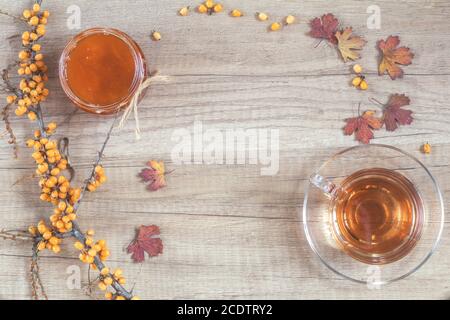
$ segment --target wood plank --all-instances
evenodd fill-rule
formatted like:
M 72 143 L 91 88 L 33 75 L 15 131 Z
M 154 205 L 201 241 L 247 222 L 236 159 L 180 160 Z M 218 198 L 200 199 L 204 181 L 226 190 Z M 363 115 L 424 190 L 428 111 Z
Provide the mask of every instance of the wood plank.
M 324 8 L 324 1 L 222 1 L 228 9 L 238 5 L 247 15 L 235 20 L 225 14 L 210 17 L 193 13 L 187 17 L 176 16 L 177 9 L 189 4 L 184 1 L 132 1 L 124 5 L 123 1 L 111 0 L 106 2 L 79 0 L 70 3 L 81 7 L 82 29 L 100 25 L 120 28 L 132 35 L 142 47 L 149 60 L 151 69 L 158 69 L 167 81 L 158 80 L 151 87 L 139 110 L 143 139 L 135 141 L 133 119 L 129 121 L 123 131 L 116 131 L 106 151 L 105 163 L 109 182 L 96 193 L 88 196 L 80 209 L 81 226 L 95 228 L 99 237 L 105 238 L 112 249 L 111 265 L 124 268 L 130 284 L 136 282 L 136 291 L 142 298 L 155 299 L 237 298 L 380 299 L 399 299 L 448 298 L 448 272 L 450 240 L 447 222 L 441 245 L 435 255 L 421 270 L 406 280 L 375 290 L 343 280 L 324 267 L 308 247 L 298 214 L 301 209 L 307 177 L 335 152 L 356 144 L 352 137 L 345 137 L 341 131 L 345 119 L 355 115 L 359 101 L 366 108 L 377 108 L 369 98 L 385 101 L 391 93 L 404 93 L 411 97 L 415 123 L 393 133 L 377 132 L 374 142 L 397 146 L 419 158 L 436 177 L 443 191 L 446 206 L 450 206 L 450 152 L 449 133 L 450 35 L 441 31 L 449 28 L 450 4 L 446 1 L 377 1 L 382 13 L 382 29 L 370 30 L 366 28 L 367 8 L 373 1 L 335 0 L 333 8 Z M 177 142 L 170 139 L 178 128 L 192 130 L 196 121 L 201 122 L 205 129 L 228 130 L 260 128 L 279 130 L 280 142 L 279 174 L 272 176 L 261 176 L 261 165 L 185 165 L 174 162 L 171 154 Z M 61 124 L 58 134 L 70 138 L 71 159 L 78 173 L 75 181 L 82 183 L 112 120 L 74 111 L 58 84 L 57 64 L 63 45 L 80 30 L 69 30 L 66 25 L 68 3 L 50 0 L 45 4 L 52 12 L 44 49 L 49 62 L 51 98 L 45 105 L 46 118 Z M 0 228 L 23 228 L 47 215 L 51 207 L 38 201 L 37 181 L 29 179 L 11 187 L 16 181 L 31 174 L 34 166 L 26 148 L 21 146 L 18 160 L 12 159 L 12 151 L 5 138 L 0 140 Z M 367 92 L 356 91 L 348 85 L 351 78 L 349 66 L 340 61 L 334 49 L 307 36 L 309 19 L 324 13 L 327 9 L 368 39 L 361 63 L 367 71 L 370 88 Z M 26 243 L 1 241 L 0 246 L 0 298 L 30 299 L 27 277 L 30 249 Z M 86 299 L 82 291 L 67 289 L 67 266 L 80 264 L 69 240 L 61 255 L 44 254 L 40 262 L 50 299 Z M 404 45 L 410 46 L 416 55 L 413 65 L 405 67 L 405 79 L 395 81 L 376 75 L 377 56 L 376 41 L 391 34 L 399 35 Z M 162 256 L 151 259 L 141 266 L 132 263 L 124 250 L 139 224 L 158 224 L 161 228 L 166 251 Z M 161 159 L 174 171 L 168 178 L 168 187 L 155 193 L 148 192 L 136 176 L 148 159 Z M 263 10 L 278 20 L 289 14 L 298 14 L 300 22 L 277 33 L 266 32 L 267 24 L 256 21 L 252 14 Z M 33 131 L 29 121 L 12 116 L 11 122 L 21 145 Z M 16 57 L 17 45 L 10 41 L 0 41 L 0 67 Z M 0 17 L 0 37 L 6 38 L 18 33 L 21 27 L 5 17 Z M 0 0 L 0 8 L 16 13 L 22 10 L 25 2 Z M 419 147 L 426 140 L 432 144 L 433 152 L 429 155 L 420 154 Z M 164 39 L 157 43 L 150 41 L 149 35 L 152 29 L 160 30 Z M 83 284 L 87 281 L 86 272 L 82 272 Z

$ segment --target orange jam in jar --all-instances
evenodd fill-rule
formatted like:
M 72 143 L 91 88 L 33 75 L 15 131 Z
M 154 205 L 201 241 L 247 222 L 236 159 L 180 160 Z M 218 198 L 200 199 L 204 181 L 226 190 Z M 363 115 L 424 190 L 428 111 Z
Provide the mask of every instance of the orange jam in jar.
M 66 46 L 61 56 L 59 64 L 59 75 L 62 88 L 71 101 L 81 109 L 88 112 L 107 115 L 112 114 L 129 105 L 132 99 L 147 76 L 147 68 L 145 58 L 140 48 L 133 39 L 126 34 L 116 29 L 94 28 L 82 32 L 73 38 Z

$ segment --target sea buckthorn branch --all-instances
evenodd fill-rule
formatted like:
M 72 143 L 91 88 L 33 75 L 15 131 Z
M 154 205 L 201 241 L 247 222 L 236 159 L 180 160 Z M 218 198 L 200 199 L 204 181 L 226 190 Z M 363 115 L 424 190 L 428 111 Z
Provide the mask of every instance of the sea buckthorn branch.
M 10 109 L 14 104 L 13 102 L 5 104 L 7 105 L 3 107 L 1 114 L 3 120 L 5 124 L 5 129 L 8 135 L 9 135 L 9 139 L 8 143 L 13 145 L 14 158 L 18 158 L 18 148 L 17 139 L 12 128 L 9 118 L 10 114 Z M 10 69 L 17 65 L 19 63 L 13 63 L 6 67 L 2 72 L 2 79 L 4 84 L 4 88 L 3 86 L 1 90 L 9 94 L 16 93 L 17 89 L 11 84 L 9 77 L 9 73 Z
M 38 262 L 38 253 L 39 251 L 37 247 L 39 242 L 34 239 L 32 249 L 32 256 L 30 266 L 29 275 L 32 292 L 32 296 L 34 300 L 38 300 L 41 295 L 44 299 L 48 300 L 48 297 L 45 291 L 40 275 L 40 270 Z
M 39 41 L 46 33 L 45 25 L 50 14 L 48 11 L 41 11 L 41 1 L 35 0 L 32 9 L 23 11 L 23 18 L 32 29 L 21 34 L 23 49 L 19 54 L 18 73 L 21 78 L 19 88 L 15 88 L 10 82 L 8 76 L 4 77 L 4 82 L 11 95 L 7 97 L 7 103 L 16 105 L 15 112 L 17 116 L 27 115 L 30 120 L 37 122 L 38 129 L 34 133 L 34 137 L 26 142 L 27 146 L 34 150 L 32 156 L 37 165 L 36 175 L 40 178 L 39 183 L 41 190 L 40 199 L 54 205 L 53 213 L 48 220 L 42 220 L 35 226 L 30 226 L 28 230 L 30 234 L 33 245 L 30 273 L 33 298 L 38 299 L 40 295 L 47 299 L 39 274 L 39 267 L 38 262 L 39 252 L 46 249 L 58 254 L 61 249 L 60 245 L 63 239 L 71 237 L 77 239 L 74 245 L 80 252 L 79 257 L 82 262 L 88 264 L 91 269 L 99 270 L 99 280 L 98 287 L 105 292 L 108 287 L 112 288 L 114 292 L 106 292 L 105 298 L 118 300 L 138 299 L 123 287 L 125 283 L 121 268 L 112 271 L 103 263 L 109 255 L 105 240 L 93 241 L 94 231 L 90 230 L 83 234 L 77 222 L 77 212 L 86 191 L 93 192 L 106 181 L 105 171 L 100 163 L 115 124 L 115 118 L 99 152 L 92 171 L 83 188 L 76 188 L 71 185 L 71 181 L 64 174 L 69 168 L 68 156 L 60 150 L 60 144 L 52 138 L 58 126 L 53 121 L 46 126 L 42 113 L 41 102 L 45 101 L 49 93 L 45 85 L 48 79 L 46 66 Z M 6 238 L 11 234 L 5 233 Z
M 6 230 L 2 229 L 1 231 L 0 229 L 0 238 L 6 240 L 13 240 L 13 241 L 17 240 L 28 241 L 33 240 L 33 238 L 27 231 L 21 230 Z
M 4 11 L 0 9 L 0 15 L 4 15 L 9 17 L 15 20 L 26 23 L 25 19 L 21 18 L 20 16 L 16 16 Z

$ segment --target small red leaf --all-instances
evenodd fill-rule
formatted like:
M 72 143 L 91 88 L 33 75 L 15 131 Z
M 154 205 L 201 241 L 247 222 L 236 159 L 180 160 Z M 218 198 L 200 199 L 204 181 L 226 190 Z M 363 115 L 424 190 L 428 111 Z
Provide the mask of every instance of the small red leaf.
M 412 112 L 411 110 L 403 109 L 402 107 L 410 104 L 410 99 L 405 95 L 395 94 L 391 96 L 391 97 L 384 110 L 384 120 L 386 127 L 387 131 L 394 131 L 401 125 L 410 125 L 413 121 Z
M 414 57 L 414 55 L 409 48 L 405 47 L 399 47 L 400 42 L 400 38 L 397 36 L 389 36 L 386 41 L 382 40 L 378 41 L 378 47 L 381 53 L 381 60 L 379 66 L 379 75 L 383 75 L 387 72 L 392 80 L 403 77 L 404 72 L 399 65 L 407 66 L 411 64 Z
M 329 13 L 324 15 L 320 18 L 314 18 L 310 23 L 311 30 L 309 34 L 314 38 L 325 39 L 333 44 L 337 44 L 337 39 L 335 35 L 338 29 L 339 21 L 335 18 L 333 14 Z
M 346 125 L 344 128 L 344 135 L 350 135 L 355 134 L 355 139 L 365 144 L 369 144 L 370 140 L 374 138 L 373 130 L 379 130 L 382 126 L 382 121 L 378 118 L 373 115 L 376 114 L 372 111 L 367 111 L 362 115 L 357 117 L 346 119 Z
M 155 236 L 160 235 L 160 230 L 158 226 L 154 225 L 146 226 L 142 225 L 138 230 L 135 238 L 130 244 L 127 248 L 127 252 L 132 254 L 132 258 L 135 262 L 140 263 L 145 260 L 145 251 L 151 257 L 156 256 L 163 253 L 163 244 L 161 239 Z
M 166 186 L 165 175 L 166 173 L 164 164 L 161 160 L 160 162 L 153 160 L 148 162 L 149 168 L 142 169 L 139 175 L 143 181 L 149 183 L 147 187 L 150 191 L 155 191 Z

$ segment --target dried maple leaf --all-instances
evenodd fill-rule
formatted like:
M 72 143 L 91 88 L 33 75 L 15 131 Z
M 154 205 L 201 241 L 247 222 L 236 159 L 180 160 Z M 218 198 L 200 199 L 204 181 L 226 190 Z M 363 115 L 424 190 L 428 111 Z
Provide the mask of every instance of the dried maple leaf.
M 152 191 L 155 191 L 166 186 L 165 175 L 166 174 L 165 169 L 164 162 L 160 161 L 150 160 L 147 164 L 149 168 L 142 169 L 139 175 L 144 182 L 149 182 L 147 188 Z
M 163 244 L 161 239 L 154 237 L 160 235 L 160 231 L 159 227 L 155 225 L 151 225 L 147 226 L 142 225 L 138 230 L 135 238 L 130 244 L 127 248 L 127 252 L 132 254 L 132 258 L 135 262 L 142 263 L 145 259 L 145 251 L 151 257 L 156 256 L 163 253 Z
M 399 125 L 408 125 L 413 122 L 412 111 L 406 109 L 402 109 L 402 107 L 410 104 L 410 99 L 406 95 L 395 94 L 391 96 L 391 97 L 384 109 L 384 121 L 387 131 L 395 131 Z
M 352 27 L 346 28 L 342 31 L 337 31 L 335 35 L 338 44 L 338 48 L 345 63 L 349 60 L 356 60 L 360 58 L 360 54 L 359 51 L 365 46 L 366 42 L 362 37 L 358 36 L 352 35 Z
M 345 135 L 350 135 L 355 134 L 356 139 L 365 144 L 369 144 L 370 140 L 374 138 L 373 130 L 377 130 L 381 128 L 383 124 L 381 119 L 377 118 L 374 111 L 366 111 L 361 115 L 357 117 L 346 119 L 346 126 L 344 127 L 344 131 Z
M 339 23 L 338 19 L 335 18 L 333 14 L 329 13 L 324 15 L 320 18 L 318 17 L 314 19 L 310 22 L 311 31 L 309 33 L 310 36 L 321 39 L 325 39 L 334 44 L 337 44 L 337 40 L 335 36 L 338 28 Z
M 400 40 L 398 36 L 389 36 L 386 41 L 382 40 L 378 41 L 378 47 L 381 52 L 381 61 L 379 67 L 379 75 L 383 75 L 387 71 L 390 76 L 392 80 L 403 77 L 403 70 L 397 65 L 410 65 L 414 56 L 410 49 L 406 47 L 398 47 L 400 43 Z

